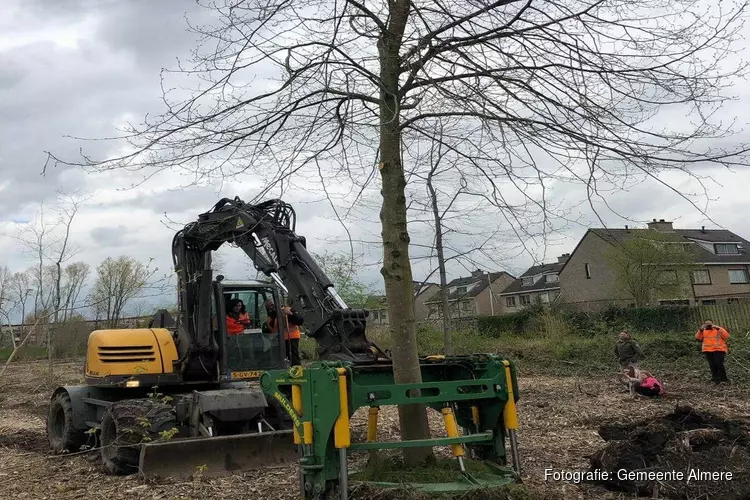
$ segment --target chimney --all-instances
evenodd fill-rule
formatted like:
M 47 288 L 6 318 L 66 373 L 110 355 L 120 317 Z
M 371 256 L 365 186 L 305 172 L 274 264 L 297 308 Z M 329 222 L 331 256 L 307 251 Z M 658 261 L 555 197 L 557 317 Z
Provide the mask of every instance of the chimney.
M 625 225 L 625 228 L 628 233 L 629 231 L 629 229 L 628 225 Z
M 569 253 L 565 253 L 558 257 L 558 263 L 563 263 L 567 261 L 570 256 L 570 254 Z
M 662 232 L 672 232 L 674 231 L 672 222 L 661 219 L 658 221 L 654 218 L 652 222 L 647 223 L 648 229 L 657 231 Z
M 705 230 L 705 226 L 702 226 L 701 228 L 701 232 L 703 233 L 707 232 Z
M 484 273 L 481 269 L 477 269 L 471 273 L 472 277 L 481 277 Z

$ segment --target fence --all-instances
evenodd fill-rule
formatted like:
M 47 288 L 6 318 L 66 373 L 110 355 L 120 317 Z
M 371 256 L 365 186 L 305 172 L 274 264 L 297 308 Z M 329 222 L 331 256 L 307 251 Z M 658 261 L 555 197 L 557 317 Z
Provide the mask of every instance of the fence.
M 715 324 L 724 327 L 731 333 L 743 334 L 750 331 L 750 302 L 737 302 L 737 303 L 713 305 L 703 305 L 692 308 L 693 317 L 696 328 L 705 320 L 710 319 Z

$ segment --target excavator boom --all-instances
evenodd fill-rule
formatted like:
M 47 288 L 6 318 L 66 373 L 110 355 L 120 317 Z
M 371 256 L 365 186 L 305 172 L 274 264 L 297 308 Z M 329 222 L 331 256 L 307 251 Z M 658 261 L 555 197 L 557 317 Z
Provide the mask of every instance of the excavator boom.
M 293 303 L 297 312 L 303 316 L 310 337 L 316 339 L 319 359 L 365 363 L 387 356 L 365 337 L 367 310 L 348 308 L 336 291 L 331 281 L 307 251 L 305 238 L 295 233 L 296 214 L 290 205 L 278 199 L 270 200 L 255 205 L 249 204 L 236 197 L 222 199 L 175 235 L 173 242 L 173 258 L 179 281 L 180 299 L 180 322 L 191 341 L 192 356 L 210 356 L 216 349 L 211 343 L 210 310 L 212 274 L 211 267 L 211 253 L 226 243 L 238 246 L 249 256 L 258 270 L 269 276 Z M 204 358 L 201 366 L 208 366 Z

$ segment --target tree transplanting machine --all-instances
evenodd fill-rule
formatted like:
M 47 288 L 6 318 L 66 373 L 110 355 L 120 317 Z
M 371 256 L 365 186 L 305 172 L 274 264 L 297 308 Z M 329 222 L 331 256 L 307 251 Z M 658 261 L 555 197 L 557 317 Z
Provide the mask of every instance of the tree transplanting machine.
M 189 476 L 198 471 L 211 475 L 298 462 L 302 495 L 308 499 L 325 498 L 337 486 L 345 499 L 348 488 L 347 453 L 351 451 L 449 445 L 462 474 L 459 482 L 411 485 L 429 491 L 465 490 L 507 483 L 518 479 L 519 463 L 516 438 L 518 389 L 514 363 L 496 354 L 421 357 L 421 384 L 396 384 L 391 359 L 365 337 L 367 310 L 348 308 L 324 273 L 307 252 L 305 239 L 295 233 L 296 217 L 292 207 L 279 199 L 254 205 L 226 197 L 174 235 L 173 258 L 178 278 L 178 313 L 176 321 L 165 311 L 158 312 L 149 328 L 97 330 L 89 336 L 83 385 L 58 387 L 52 394 L 47 423 L 49 444 L 55 453 L 73 452 L 90 442 L 98 446 L 104 467 L 109 473 Z M 422 403 L 443 414 L 447 437 L 413 441 L 377 442 L 378 411 L 381 406 Z M 272 299 L 279 309 L 284 297 L 304 319 L 307 335 L 317 341 L 317 360 L 308 366 L 289 366 L 284 345 L 284 324 L 273 334 L 263 330 L 266 300 Z M 239 246 L 271 281 L 227 281 L 211 272 L 211 253 L 225 243 Z M 228 299 L 242 299 L 254 323 L 240 335 L 228 335 L 225 320 Z M 359 408 L 368 408 L 367 441 L 352 443 L 349 418 Z M 463 459 L 467 451 L 487 467 L 482 473 L 465 469 Z M 510 443 L 514 470 L 508 468 L 507 439 Z

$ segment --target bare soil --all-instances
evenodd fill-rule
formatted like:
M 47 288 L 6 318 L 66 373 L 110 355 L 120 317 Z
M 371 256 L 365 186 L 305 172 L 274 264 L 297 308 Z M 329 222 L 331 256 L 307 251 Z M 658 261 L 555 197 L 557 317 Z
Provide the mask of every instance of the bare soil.
M 612 376 L 596 378 L 541 376 L 520 374 L 519 431 L 523 484 L 522 491 L 529 498 L 613 499 L 641 495 L 664 498 L 697 498 L 696 492 L 711 492 L 710 499 L 750 498 L 749 479 L 740 472 L 747 468 L 746 418 L 750 413 L 750 384 L 740 383 L 717 387 L 707 383 L 694 373 L 663 375 L 667 395 L 662 399 L 632 398 Z M 299 499 L 297 467 L 262 471 L 248 471 L 241 475 L 218 478 L 195 477 L 192 481 L 167 479 L 147 480 L 134 476 L 119 477 L 103 475 L 94 453 L 59 456 L 50 456 L 45 435 L 46 408 L 50 393 L 60 383 L 82 383 L 82 361 L 56 363 L 53 381 L 46 378 L 46 362 L 21 362 L 12 364 L 0 384 L 0 498 L 32 499 L 175 499 Z M 708 472 L 736 470 L 733 480 L 698 484 L 698 491 L 678 482 L 666 482 L 654 491 L 655 484 L 617 485 L 545 478 L 546 472 L 585 472 L 597 467 L 654 468 L 662 469 L 699 467 Z M 380 440 L 398 437 L 398 421 L 395 408 L 381 409 Z M 365 439 L 366 412 L 357 412 L 352 421 L 353 439 Z M 435 413 L 430 422 L 436 435 L 444 435 L 441 418 Z M 370 498 L 372 494 L 354 490 L 351 498 Z M 365 456 L 353 456 L 352 469 L 362 464 Z M 691 424 L 684 418 L 686 406 L 694 416 Z M 684 431 L 703 429 L 689 435 L 686 444 Z M 617 447 L 629 450 L 618 454 L 612 451 Z

